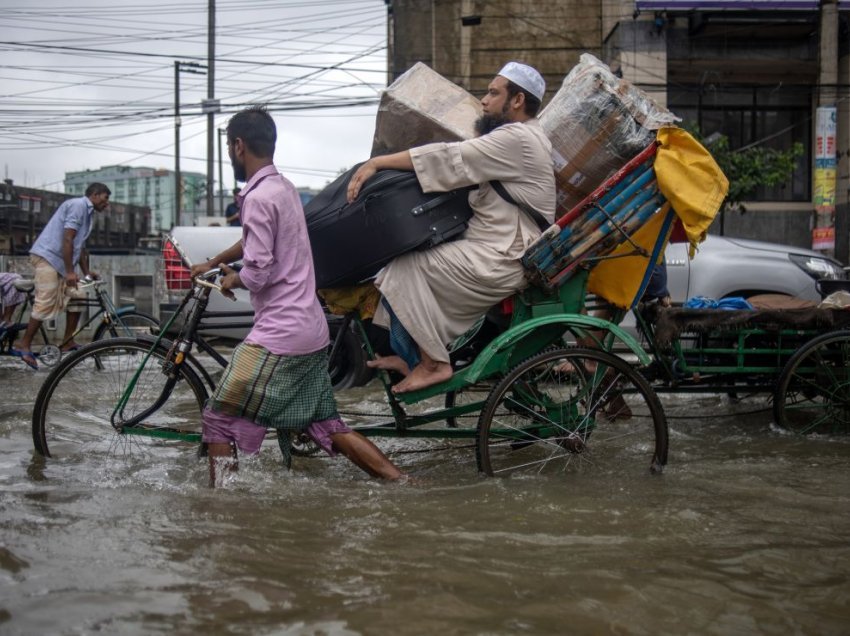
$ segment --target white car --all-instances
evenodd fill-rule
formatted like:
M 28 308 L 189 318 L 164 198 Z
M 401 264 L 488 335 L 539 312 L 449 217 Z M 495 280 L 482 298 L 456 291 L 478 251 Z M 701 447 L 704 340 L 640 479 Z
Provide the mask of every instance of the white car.
M 701 245 L 693 261 L 687 258 L 687 243 L 669 244 L 665 253 L 668 275 L 668 288 L 674 303 L 683 303 L 689 298 L 700 296 L 715 299 L 738 296 L 746 297 L 763 293 L 778 293 L 809 300 L 820 300 L 816 283 L 819 279 L 842 280 L 848 277 L 840 262 L 810 250 L 763 242 L 709 235 Z M 206 261 L 241 238 L 241 227 L 174 227 L 170 235 L 182 249 L 190 264 Z M 365 365 L 365 354 L 353 329 L 343 341 L 341 361 L 332 371 L 335 387 L 344 388 L 366 382 L 373 375 Z M 251 312 L 247 290 L 237 290 L 237 301 L 233 302 L 216 293 L 210 296 L 209 312 Z M 182 273 L 174 272 L 173 255 L 171 262 L 166 256 L 166 277 L 170 291 L 179 294 L 188 282 L 188 268 L 181 264 Z M 218 329 L 207 332 L 222 337 L 238 340 L 247 334 L 250 319 L 238 318 L 245 325 L 240 328 Z M 161 307 L 161 319 L 164 323 L 168 313 L 179 298 L 171 298 L 171 304 Z M 332 337 L 340 327 L 341 319 L 329 315 Z M 224 324 L 229 318 L 212 318 L 210 322 Z M 633 320 L 623 322 L 628 329 Z

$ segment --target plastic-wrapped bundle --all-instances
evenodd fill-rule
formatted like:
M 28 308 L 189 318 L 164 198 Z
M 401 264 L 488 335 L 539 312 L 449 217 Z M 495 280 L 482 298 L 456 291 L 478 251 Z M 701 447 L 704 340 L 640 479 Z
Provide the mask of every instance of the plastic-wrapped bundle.
M 606 65 L 592 55 L 585 53 L 563 81 L 562 86 L 540 115 L 541 125 L 552 143 L 558 191 L 558 206 L 555 217 L 560 217 L 571 209 L 648 145 L 655 137 L 655 130 L 679 120 L 672 113 L 657 104 L 644 92 L 628 82 L 615 76 Z

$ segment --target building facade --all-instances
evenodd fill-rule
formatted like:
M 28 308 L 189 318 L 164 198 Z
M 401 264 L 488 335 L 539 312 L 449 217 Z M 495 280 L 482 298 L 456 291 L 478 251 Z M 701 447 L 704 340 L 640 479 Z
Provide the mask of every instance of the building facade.
M 850 52 L 847 47 L 850 3 L 843 0 L 587 0 L 385 0 L 388 11 L 388 83 L 419 60 L 479 96 L 502 63 L 513 58 L 536 66 L 547 80 L 547 99 L 559 88 L 562 79 L 585 51 L 593 54 L 707 136 L 717 132 L 727 136 L 733 150 L 756 146 L 789 149 L 797 141 L 805 150 L 792 177 L 782 186 L 758 189 L 745 204 L 746 211 L 725 212 L 721 231 L 727 235 L 812 247 L 816 227 L 832 228 L 819 236 L 834 236 L 834 254 L 846 264 L 850 255 L 850 205 Z M 821 122 L 824 111 L 832 120 L 833 163 L 823 158 Z M 721 232 L 720 223 L 716 222 L 711 231 Z
M 100 182 L 106 184 L 112 192 L 111 201 L 149 207 L 151 211 L 150 223 L 146 231 L 151 234 L 169 230 L 172 226 L 183 224 L 181 219 L 175 218 L 176 205 L 175 190 L 175 174 L 172 170 L 116 165 L 102 167 L 96 170 L 88 170 L 66 173 L 64 183 L 66 193 L 80 197 L 91 182 Z M 200 173 L 188 172 L 181 172 L 182 191 L 180 213 L 196 214 L 201 205 L 206 206 L 206 176 Z
M 9 179 L 0 184 L 0 254 L 13 255 L 26 255 L 34 241 L 62 202 L 77 195 L 73 195 L 18 186 Z M 147 207 L 116 202 L 111 204 L 107 211 L 95 214 L 93 228 L 86 245 L 90 253 L 133 253 L 138 249 L 139 239 L 147 234 L 150 224 L 151 210 Z

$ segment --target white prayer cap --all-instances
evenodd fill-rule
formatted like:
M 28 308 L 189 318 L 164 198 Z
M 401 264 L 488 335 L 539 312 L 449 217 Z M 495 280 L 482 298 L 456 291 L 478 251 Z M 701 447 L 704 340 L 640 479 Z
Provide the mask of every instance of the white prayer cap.
M 506 78 L 542 101 L 545 93 L 545 81 L 539 72 L 532 67 L 521 63 L 510 61 L 499 71 L 498 75 Z

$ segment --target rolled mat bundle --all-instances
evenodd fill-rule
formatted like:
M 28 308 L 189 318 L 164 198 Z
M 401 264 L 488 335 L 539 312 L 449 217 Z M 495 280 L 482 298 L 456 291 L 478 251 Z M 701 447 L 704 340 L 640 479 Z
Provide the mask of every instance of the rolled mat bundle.
M 604 256 L 623 243 L 665 204 L 666 200 L 659 189 L 653 168 L 656 146 L 653 142 L 586 198 L 561 218 L 534 243 L 528 248 L 522 260 L 528 278 L 535 284 L 545 287 L 557 286 L 566 280 L 580 263 L 587 263 Z

